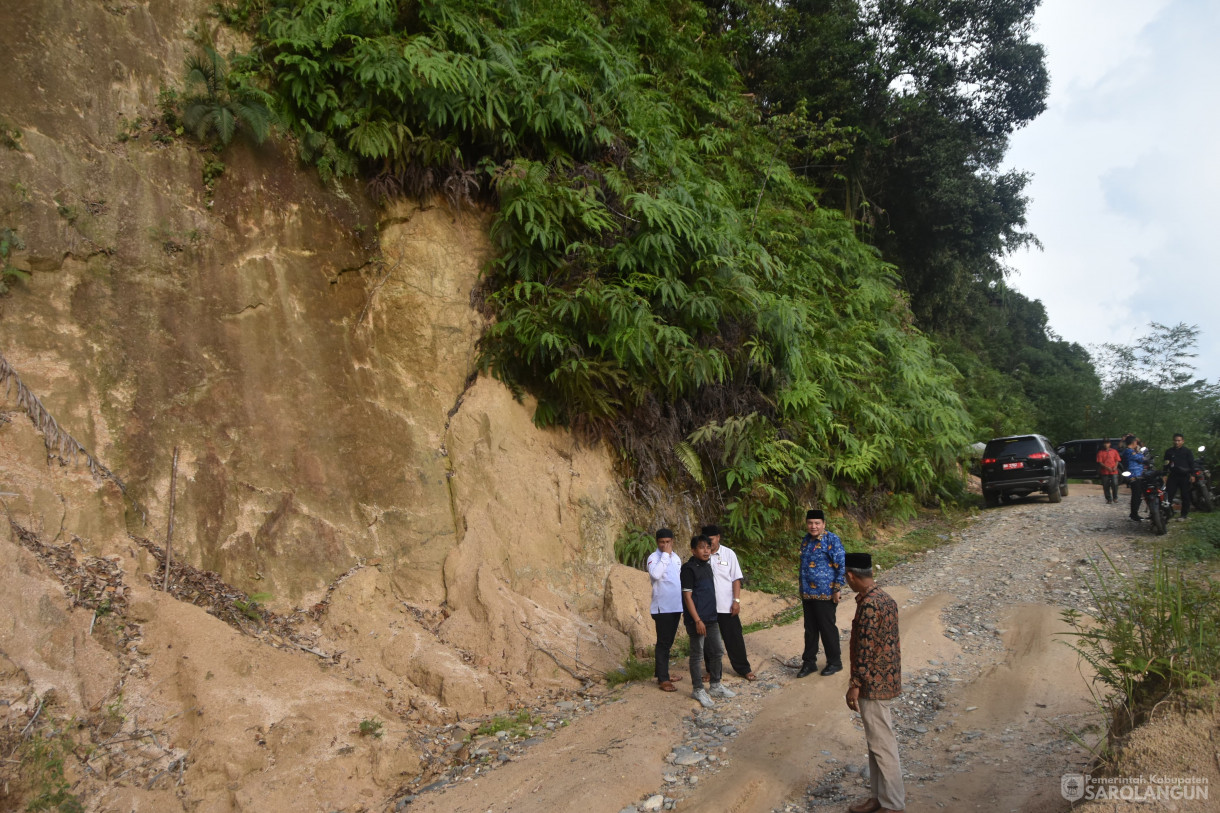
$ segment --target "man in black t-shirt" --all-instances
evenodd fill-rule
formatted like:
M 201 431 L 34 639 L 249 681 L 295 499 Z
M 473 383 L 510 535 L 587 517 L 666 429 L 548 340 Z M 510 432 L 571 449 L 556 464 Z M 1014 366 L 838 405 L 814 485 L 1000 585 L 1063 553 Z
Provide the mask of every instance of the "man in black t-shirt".
M 723 649 L 717 619 L 714 575 L 710 561 L 711 551 L 709 537 L 698 534 L 691 539 L 692 557 L 681 567 L 680 576 L 685 613 L 684 620 L 690 640 L 690 674 L 692 682 L 692 695 L 705 709 L 713 706 L 712 696 L 726 698 L 736 696 L 734 692 L 721 685 Z M 710 682 L 709 690 L 705 690 L 702 683 L 705 648 Z
M 1180 491 L 1181 509 L 1180 520 L 1187 520 L 1189 513 L 1191 488 L 1194 478 L 1195 467 L 1192 453 L 1184 444 L 1184 436 L 1180 433 L 1173 436 L 1173 446 L 1164 453 L 1167 497 L 1171 504 L 1176 493 Z

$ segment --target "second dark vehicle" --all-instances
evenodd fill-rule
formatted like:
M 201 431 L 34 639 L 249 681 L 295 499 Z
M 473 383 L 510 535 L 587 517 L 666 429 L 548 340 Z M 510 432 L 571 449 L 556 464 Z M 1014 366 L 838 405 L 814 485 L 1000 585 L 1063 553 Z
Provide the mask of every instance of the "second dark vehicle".
M 1046 438 L 1040 435 L 1030 434 L 996 438 L 988 442 L 983 453 L 981 472 L 982 493 L 987 507 L 997 506 L 1004 498 L 1023 497 L 1036 492 L 1046 493 L 1050 502 L 1057 503 L 1068 494 L 1067 474 L 1064 462 Z
M 1057 446 L 1056 451 L 1065 463 L 1067 477 L 1081 479 L 1099 479 L 1099 467 L 1096 461 L 1097 454 L 1101 449 L 1103 444 L 1107 439 L 1098 438 L 1069 440 Z M 1113 450 L 1120 451 L 1120 441 L 1116 439 L 1109 439 Z

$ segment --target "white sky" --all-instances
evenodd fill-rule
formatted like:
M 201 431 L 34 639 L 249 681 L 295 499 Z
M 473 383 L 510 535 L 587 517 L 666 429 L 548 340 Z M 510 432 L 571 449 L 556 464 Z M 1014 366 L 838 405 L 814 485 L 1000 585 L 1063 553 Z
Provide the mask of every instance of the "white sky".
M 1009 258 L 1012 286 L 1045 304 L 1052 329 L 1065 339 L 1089 346 L 1105 342 L 1131 343 L 1148 332 L 1148 322 L 1194 324 L 1201 328 L 1196 373 L 1213 381 L 1220 380 L 1220 267 L 1215 246 L 1220 234 L 1220 2 L 1214 0 L 1042 0 L 1034 39 L 1046 47 L 1051 84 L 1047 111 L 1013 137 L 1007 164 L 1034 176 L 1029 186 L 1028 228 L 1043 242 L 1044 251 L 1020 251 Z

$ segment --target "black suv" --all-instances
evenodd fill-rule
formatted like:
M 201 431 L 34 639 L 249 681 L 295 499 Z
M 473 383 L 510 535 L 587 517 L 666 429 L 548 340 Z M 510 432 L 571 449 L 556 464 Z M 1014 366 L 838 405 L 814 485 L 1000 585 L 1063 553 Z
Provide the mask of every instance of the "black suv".
M 1096 461 L 1097 454 L 1102 448 L 1102 444 L 1108 439 L 1079 439 L 1067 441 L 1058 446 L 1056 451 L 1064 460 L 1068 477 L 1083 479 L 1097 479 L 1099 475 L 1099 467 Z M 1119 439 L 1109 439 L 1112 450 L 1121 451 Z
M 989 507 L 997 506 L 1003 498 L 1023 497 L 1035 492 L 1046 493 L 1051 503 L 1058 503 L 1068 492 L 1066 468 L 1064 462 L 1044 436 L 1031 434 L 997 438 L 988 442 L 984 450 L 981 467 L 982 488 L 985 504 Z

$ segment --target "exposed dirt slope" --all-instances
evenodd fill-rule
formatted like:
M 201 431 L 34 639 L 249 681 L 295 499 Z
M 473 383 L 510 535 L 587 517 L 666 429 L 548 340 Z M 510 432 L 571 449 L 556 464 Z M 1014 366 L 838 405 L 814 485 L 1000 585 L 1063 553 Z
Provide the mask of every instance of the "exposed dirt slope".
M 477 372 L 477 341 L 487 321 L 474 305 L 481 272 L 490 255 L 487 213 L 404 202 L 379 210 L 356 183 L 326 183 L 296 160 L 291 141 L 278 137 L 259 147 L 240 136 L 221 154 L 160 125 L 159 90 L 182 87 L 185 59 L 210 41 L 226 54 L 235 35 L 218 24 L 209 1 L 75 3 L 15 0 L 4 7 L 9 36 L 0 52 L 0 72 L 7 80 L 2 122 L 11 143 L 0 149 L 0 227 L 15 229 L 24 242 L 11 261 L 32 276 L 0 301 L 0 491 L 15 522 L 49 544 L 72 543 L 83 558 L 121 557 L 129 582 L 158 566 L 127 534 L 163 545 L 168 524 L 171 463 L 178 448 L 174 556 L 284 615 L 312 613 L 310 636 L 331 651 L 343 651 L 359 680 L 394 691 L 394 701 L 432 720 L 453 720 L 508 706 L 521 693 L 574 688 L 622 662 L 631 644 L 622 611 L 603 600 L 616 536 L 625 519 L 620 482 L 608 449 L 532 425 L 532 406 Z M 42 433 L 30 433 L 30 412 L 37 411 Z M 33 674 L 42 667 L 11 652 Z

